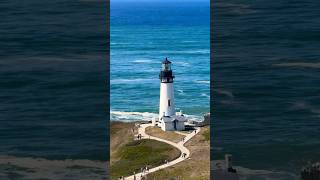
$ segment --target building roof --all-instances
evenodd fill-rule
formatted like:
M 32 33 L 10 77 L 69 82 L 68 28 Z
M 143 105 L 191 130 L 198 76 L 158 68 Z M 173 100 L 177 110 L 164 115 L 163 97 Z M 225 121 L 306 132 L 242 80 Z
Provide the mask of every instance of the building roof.
M 187 118 L 185 116 L 181 115 L 175 115 L 171 116 L 163 116 L 162 119 L 164 122 L 172 122 L 176 120 L 179 121 L 183 122 L 187 121 Z

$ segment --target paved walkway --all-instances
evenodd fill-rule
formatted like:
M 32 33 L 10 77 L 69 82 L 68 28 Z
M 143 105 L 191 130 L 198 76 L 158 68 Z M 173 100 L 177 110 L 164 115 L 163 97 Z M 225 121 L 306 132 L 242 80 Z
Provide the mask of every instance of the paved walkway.
M 159 141 L 164 142 L 173 146 L 177 148 L 181 151 L 181 156 L 184 152 L 186 155 L 186 157 L 184 157 L 180 156 L 180 157 L 174 160 L 167 163 L 153 168 L 143 174 L 144 175 L 163 169 L 169 167 L 185 160 L 189 158 L 190 154 L 190 151 L 183 145 L 194 136 L 200 132 L 200 127 L 195 127 L 196 131 L 196 133 L 194 132 L 188 134 L 182 133 L 187 136 L 185 136 L 184 141 L 181 141 L 177 143 L 156 137 L 146 134 L 145 129 L 150 126 L 152 126 L 152 124 L 141 124 L 138 130 L 138 134 L 140 134 L 142 135 L 142 139 L 153 139 Z M 134 178 L 134 175 L 127 177 L 125 177 L 125 180 L 140 180 L 141 178 L 141 173 L 142 172 L 135 174 L 136 178 Z

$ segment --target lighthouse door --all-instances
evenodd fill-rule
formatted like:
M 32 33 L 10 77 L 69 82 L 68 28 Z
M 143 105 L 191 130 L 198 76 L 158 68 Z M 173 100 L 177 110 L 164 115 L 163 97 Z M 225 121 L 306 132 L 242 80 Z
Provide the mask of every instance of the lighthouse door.
M 176 119 L 173 121 L 174 125 L 173 123 L 174 127 L 174 130 L 177 130 L 177 126 L 176 128 L 177 124 L 177 120 Z

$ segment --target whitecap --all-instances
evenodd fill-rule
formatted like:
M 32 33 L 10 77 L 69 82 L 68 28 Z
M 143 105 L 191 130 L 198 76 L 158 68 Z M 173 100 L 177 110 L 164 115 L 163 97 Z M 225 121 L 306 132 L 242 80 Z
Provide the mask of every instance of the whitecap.
M 185 95 L 184 91 L 179 89 L 177 90 L 179 95 Z
M 135 63 L 153 63 L 155 62 L 149 59 L 138 59 L 136 60 L 132 61 Z
M 197 83 L 204 84 L 210 84 L 210 81 L 208 80 L 196 80 L 193 82 Z
M 201 96 L 209 98 L 211 97 L 205 93 L 202 93 Z

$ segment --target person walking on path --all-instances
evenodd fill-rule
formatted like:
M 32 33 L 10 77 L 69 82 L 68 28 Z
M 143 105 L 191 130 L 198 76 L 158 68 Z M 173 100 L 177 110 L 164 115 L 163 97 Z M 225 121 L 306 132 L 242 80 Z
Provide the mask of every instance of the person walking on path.
M 138 134 L 138 140 L 141 140 L 142 136 L 141 134 Z
M 133 179 L 136 180 L 136 176 L 134 171 Z

